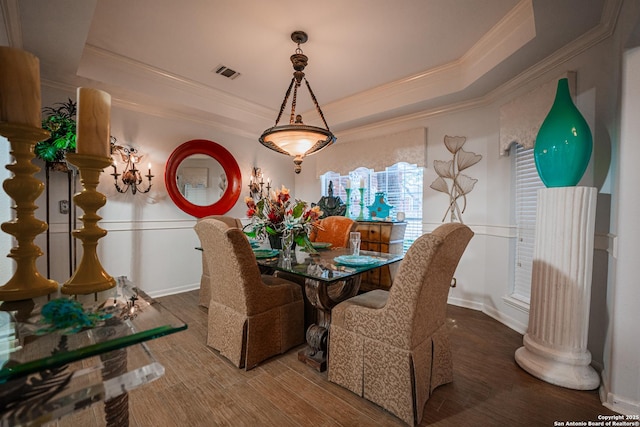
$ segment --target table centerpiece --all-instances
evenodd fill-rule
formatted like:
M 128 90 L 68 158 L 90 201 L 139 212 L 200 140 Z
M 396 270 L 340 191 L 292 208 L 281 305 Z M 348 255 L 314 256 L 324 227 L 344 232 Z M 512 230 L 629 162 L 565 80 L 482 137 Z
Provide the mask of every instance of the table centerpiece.
M 256 201 L 251 197 L 246 197 L 245 202 L 248 208 L 247 215 L 251 222 L 244 227 L 244 232 L 249 237 L 262 240 L 269 238 L 272 248 L 281 249 L 282 238 L 292 236 L 295 243 L 310 252 L 315 252 L 308 235 L 323 213 L 318 206 L 310 207 L 308 202 L 297 199 L 292 199 L 288 189 L 283 186 L 278 190 L 273 190 L 266 197 L 262 197 Z

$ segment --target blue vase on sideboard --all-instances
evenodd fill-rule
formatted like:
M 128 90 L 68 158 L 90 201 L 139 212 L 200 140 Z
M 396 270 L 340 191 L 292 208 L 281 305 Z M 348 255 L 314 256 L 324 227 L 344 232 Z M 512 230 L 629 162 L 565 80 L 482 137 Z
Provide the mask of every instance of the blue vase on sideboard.
M 579 182 L 587 168 L 591 156 L 593 143 L 591 131 L 586 121 L 571 99 L 567 77 L 558 81 L 556 96 L 551 109 L 542 124 L 536 138 L 534 149 L 534 159 L 539 176 L 546 187 L 557 187 L 574 186 Z

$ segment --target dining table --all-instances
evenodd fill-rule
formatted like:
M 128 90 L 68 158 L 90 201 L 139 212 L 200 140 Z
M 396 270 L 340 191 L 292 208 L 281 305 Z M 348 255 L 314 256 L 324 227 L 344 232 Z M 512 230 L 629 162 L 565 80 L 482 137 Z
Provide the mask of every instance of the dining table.
M 358 294 L 362 273 L 401 261 L 404 255 L 361 250 L 357 255 L 352 254 L 352 250 L 347 248 L 333 248 L 320 242 L 314 242 L 314 251 L 309 251 L 298 246 L 288 260 L 284 256 L 282 250 L 254 248 L 257 262 L 263 272 L 270 270 L 276 276 L 304 283 L 304 292 L 307 300 L 315 309 L 315 322 L 308 326 L 306 333 L 307 346 L 298 352 L 298 359 L 320 372 L 326 371 L 327 365 L 328 342 L 330 337 L 331 310 L 338 304 Z

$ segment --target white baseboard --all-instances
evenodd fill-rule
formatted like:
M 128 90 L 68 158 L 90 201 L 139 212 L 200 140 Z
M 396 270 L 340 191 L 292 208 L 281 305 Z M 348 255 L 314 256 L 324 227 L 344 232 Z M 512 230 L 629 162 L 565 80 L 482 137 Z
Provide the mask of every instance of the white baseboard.
M 636 401 L 632 401 L 621 398 L 608 390 L 607 383 L 608 385 L 607 375 L 605 371 L 602 371 L 601 375 L 602 381 L 598 391 L 600 399 L 603 405 L 609 409 L 618 413 L 626 415 L 636 415 L 640 414 L 640 402 Z
M 523 323 L 512 317 L 506 315 L 500 312 L 493 307 L 489 307 L 485 306 L 483 312 L 513 330 L 523 335 L 526 333 L 528 325 Z
M 472 309 L 478 311 L 483 311 L 484 304 L 474 301 L 467 300 L 453 297 L 449 297 L 447 302 L 452 305 Z
M 145 289 L 145 291 L 150 297 L 155 298 L 186 292 L 196 290 L 200 288 L 200 284 L 199 282 L 195 284 L 188 284 L 176 287 L 170 288 L 165 288 L 160 290 L 147 292 Z
M 484 304 L 479 302 L 461 299 L 460 298 L 448 297 L 448 303 L 452 305 L 473 309 L 479 311 L 481 311 L 504 325 L 517 332 L 524 335 L 527 329 L 527 325 L 517 320 L 498 311 L 492 307 L 488 307 Z

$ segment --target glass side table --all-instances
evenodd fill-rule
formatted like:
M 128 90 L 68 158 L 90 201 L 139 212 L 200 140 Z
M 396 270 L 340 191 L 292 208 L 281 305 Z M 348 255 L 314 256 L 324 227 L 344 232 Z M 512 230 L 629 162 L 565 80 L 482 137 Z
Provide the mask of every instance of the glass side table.
M 109 313 L 111 317 L 98 321 L 95 326 L 74 332 L 68 329 L 50 331 L 50 325 L 43 323 L 42 308 L 48 301 L 47 297 L 30 300 L 0 303 L 0 426 L 41 425 L 101 401 L 105 401 L 105 417 L 108 426 L 128 426 L 128 392 L 164 375 L 164 367 L 155 360 L 144 342 L 186 329 L 187 325 L 137 288 L 125 277 L 119 277 L 115 288 L 98 294 L 80 295 L 76 298 L 87 312 L 103 314 Z

